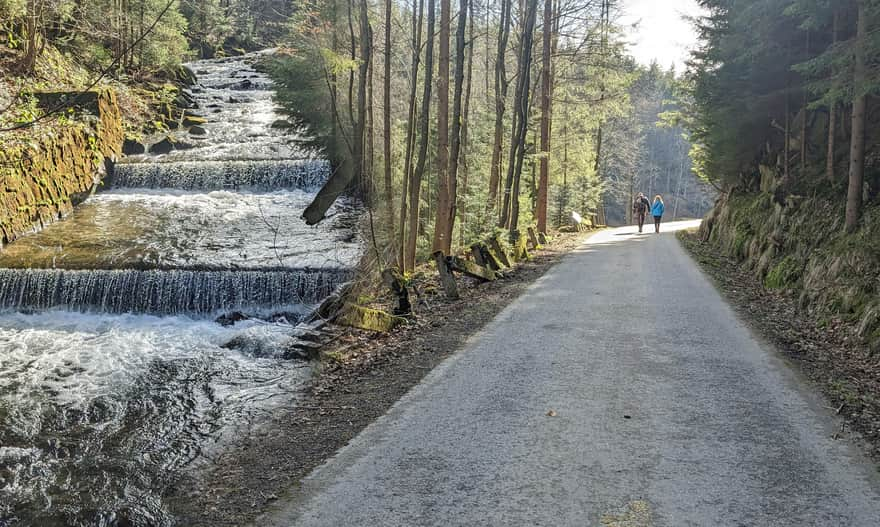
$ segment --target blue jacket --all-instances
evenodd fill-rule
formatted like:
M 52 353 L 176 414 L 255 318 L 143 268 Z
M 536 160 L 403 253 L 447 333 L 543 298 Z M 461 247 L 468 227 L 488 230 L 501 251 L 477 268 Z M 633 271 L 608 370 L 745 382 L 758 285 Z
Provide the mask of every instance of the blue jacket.
M 651 208 L 651 212 L 653 216 L 662 216 L 664 212 L 665 208 L 663 203 L 659 201 L 655 201 L 652 206 Z

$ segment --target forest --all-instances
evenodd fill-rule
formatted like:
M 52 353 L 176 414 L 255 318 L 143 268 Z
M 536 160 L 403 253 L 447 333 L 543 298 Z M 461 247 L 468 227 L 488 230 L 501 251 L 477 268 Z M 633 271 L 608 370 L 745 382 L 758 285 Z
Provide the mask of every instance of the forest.
M 682 73 L 658 64 L 639 66 L 627 52 L 626 28 L 618 23 L 624 4 L 614 1 L 540 2 L 481 2 L 469 0 L 452 6 L 447 2 L 386 3 L 382 5 L 316 2 L 295 17 L 289 43 L 269 67 L 282 86 L 279 98 L 331 158 L 338 173 L 306 213 L 306 221 L 317 222 L 337 195 L 353 185 L 375 205 L 382 258 L 408 271 L 436 250 L 449 254 L 498 229 L 515 235 L 532 224 L 540 232 L 570 226 L 572 211 L 593 224 L 622 224 L 630 221 L 632 196 L 639 192 L 665 195 L 674 217 L 699 217 L 712 205 L 714 189 L 694 177 L 689 156 L 691 143 L 685 130 L 670 116 L 681 112 Z
M 703 238 L 744 263 L 771 289 L 795 292 L 801 306 L 826 321 L 836 316 L 855 323 L 860 337 L 872 343 L 873 350 L 880 346 L 880 312 L 877 299 L 878 239 L 878 201 L 880 181 L 877 93 L 880 86 L 880 32 L 880 1 L 779 0 L 762 2 L 702 1 L 707 14 L 699 23 L 703 44 L 694 53 L 686 81 L 688 94 L 680 116 L 695 145 L 691 156 L 695 171 L 725 192 L 702 226 Z
M 661 64 L 640 65 L 627 53 L 627 29 L 618 22 L 625 6 L 617 0 L 504 2 L 500 1 L 424 2 L 313 1 L 309 2 L 207 0 L 187 2 L 153 0 L 82 3 L 59 0 L 2 1 L 0 8 L 5 29 L 1 47 L 11 70 L 3 75 L 10 92 L 4 122 L 28 122 L 39 110 L 25 104 L 30 89 L 45 87 L 52 72 L 37 60 L 52 52 L 78 72 L 69 88 L 82 88 L 99 73 L 104 81 L 132 85 L 174 78 L 182 62 L 272 47 L 279 49 L 266 65 L 280 86 L 278 98 L 314 144 L 332 161 L 336 175 L 306 214 L 308 222 L 319 222 L 327 206 L 342 192 L 355 191 L 376 212 L 374 224 L 386 260 L 409 270 L 437 249 L 449 253 L 497 229 L 515 233 L 532 224 L 541 232 L 570 227 L 572 211 L 592 224 L 623 224 L 630 220 L 632 195 L 640 191 L 664 196 L 674 217 L 700 217 L 712 205 L 715 189 L 693 176 L 689 133 L 672 117 L 682 111 L 683 73 Z

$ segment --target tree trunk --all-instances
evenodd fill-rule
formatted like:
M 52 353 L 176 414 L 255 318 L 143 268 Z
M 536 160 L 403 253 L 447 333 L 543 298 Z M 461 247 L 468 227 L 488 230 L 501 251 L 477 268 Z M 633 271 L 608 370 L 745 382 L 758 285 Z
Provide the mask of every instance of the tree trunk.
M 391 137 L 391 33 L 391 17 L 392 4 L 391 0 L 385 0 L 385 34 L 383 102 L 383 146 L 384 168 L 384 190 L 389 236 L 390 241 L 395 239 L 394 230 L 395 219 L 392 188 L 392 160 Z
M 358 70 L 357 115 L 354 127 L 354 136 L 351 160 L 353 167 L 351 172 L 340 170 L 335 173 L 320 190 L 312 202 L 305 210 L 302 215 L 307 225 L 314 225 L 323 220 L 326 212 L 333 203 L 349 186 L 354 181 L 361 190 L 367 190 L 370 182 L 367 167 L 366 151 L 367 97 L 368 77 L 371 58 L 371 52 L 372 30 L 369 24 L 366 0 L 361 0 L 359 17 L 361 61 Z M 351 19 L 351 2 L 348 2 L 349 8 L 349 19 Z
M 536 215 L 538 232 L 547 233 L 547 202 L 548 198 L 550 143 L 551 67 L 552 4 L 552 0 L 544 0 L 543 26 L 542 66 L 541 107 L 541 145 L 540 172 L 537 193 Z
M 366 195 L 372 204 L 374 199 L 377 194 L 377 183 L 375 180 L 375 160 L 374 149 L 375 145 L 374 134 L 374 66 L 372 54 L 373 42 L 372 26 L 368 26 L 368 39 L 370 51 L 367 72 L 368 77 L 366 102 L 367 106 L 367 116 L 365 140 L 366 179 L 367 183 L 366 188 Z
M 437 96 L 437 204 L 432 247 L 434 251 L 441 251 L 445 254 L 449 254 L 451 244 L 447 234 L 450 230 L 449 225 L 449 211 L 453 209 L 450 184 L 449 120 L 449 73 L 450 7 L 450 0 L 440 0 L 440 13 Z
M 800 178 L 804 179 L 806 176 L 807 152 L 807 147 L 808 143 L 807 139 L 808 113 L 808 90 L 804 87 L 802 97 L 802 111 L 801 128 L 800 163 Z M 805 46 L 806 56 L 810 56 L 810 33 L 807 29 L 805 39 Z
M 369 77 L 370 57 L 371 50 L 370 41 L 370 34 L 371 30 L 369 24 L 366 0 L 360 0 L 359 19 L 359 27 L 360 61 L 358 71 L 357 110 L 357 122 L 355 130 L 355 151 L 354 160 L 356 164 L 355 173 L 355 180 L 361 189 L 365 189 L 369 183 L 367 175 L 368 170 L 366 144 L 366 130 L 368 112 L 367 90 Z
M 829 182 L 834 182 L 835 178 L 835 158 L 837 119 L 837 109 L 838 105 L 836 102 L 832 102 L 829 107 L 828 135 L 826 161 L 826 175 Z M 832 33 L 832 43 L 837 44 L 839 36 L 839 22 L 840 16 L 839 9 L 835 8 L 834 13 Z
M 452 254 L 451 245 L 456 214 L 457 196 L 457 178 L 461 151 L 462 106 L 465 64 L 465 35 L 467 23 L 468 0 L 460 0 L 458 20 L 456 35 L 456 51 L 454 75 L 452 129 L 447 189 L 448 195 L 445 209 L 438 207 L 437 217 L 443 219 L 444 232 L 441 233 L 443 246 L 439 249 L 448 254 Z M 439 221 L 436 228 L 440 226 Z
M 511 22 L 511 1 L 501 0 L 501 16 L 495 67 L 495 117 L 494 138 L 490 170 L 489 190 L 487 204 L 487 210 L 493 210 L 496 203 L 501 176 L 501 161 L 503 146 L 503 124 L 505 108 L 509 84 L 506 77 L 505 58 Z
M 457 210 L 459 215 L 460 235 L 460 243 L 464 244 L 466 236 L 467 208 L 467 201 L 469 193 L 469 176 L 470 168 L 468 155 L 469 145 L 469 131 L 470 101 L 472 92 L 473 60 L 475 45 L 475 22 L 473 0 L 468 0 L 469 18 L 468 54 L 463 114 L 462 118 L 460 162 L 462 171 L 462 182 L 459 203 Z
M 861 213 L 863 188 L 865 153 L 865 125 L 867 98 L 865 92 L 865 85 L 867 73 L 866 65 L 867 14 L 864 0 L 858 0 L 858 16 L 854 71 L 854 79 L 855 94 L 853 103 L 851 144 L 850 155 L 849 179 L 845 219 L 845 228 L 848 233 L 854 232 L 858 229 Z
M 356 59 L 357 42 L 355 36 L 352 13 L 352 5 L 355 0 L 346 0 L 350 43 L 350 58 L 353 63 Z M 356 127 L 356 122 L 353 105 L 354 103 L 354 70 L 350 69 L 349 73 L 348 88 L 348 103 L 349 117 L 352 127 Z
M 530 95 L 532 46 L 538 0 L 527 0 L 526 9 L 522 35 L 519 50 L 517 87 L 514 102 L 515 113 L 514 120 L 514 132 L 511 138 L 510 158 L 508 162 L 508 168 L 501 219 L 498 226 L 505 227 L 513 233 L 517 230 L 519 210 L 519 194 L 520 182 L 525 151 L 525 142 L 527 138 Z
M 783 159 L 783 174 L 780 187 L 783 192 L 787 192 L 790 184 L 790 167 L 791 145 L 791 126 L 790 103 L 790 83 L 786 82 L 786 89 L 784 107 L 785 116 L 784 117 L 784 136 Z
M 415 168 L 410 186 L 410 197 L 409 224 L 407 234 L 407 242 L 405 258 L 406 269 L 413 269 L 415 265 L 415 258 L 417 239 L 419 232 L 419 217 L 421 182 L 425 169 L 428 142 L 431 96 L 433 77 L 433 52 L 435 17 L 435 11 L 434 0 L 427 0 L 427 29 L 426 33 L 427 41 L 425 59 L 425 78 L 420 121 L 420 130 L 421 134 L 417 164 Z
M 424 8 L 424 0 L 414 0 L 413 22 L 412 35 L 413 33 L 412 63 L 410 93 L 408 109 L 408 116 L 403 181 L 401 193 L 400 222 L 399 234 L 400 242 L 399 265 L 405 271 L 412 271 L 411 267 L 406 267 L 407 261 L 405 257 L 406 238 L 407 202 L 410 182 L 413 176 L 412 171 L 412 159 L 415 146 L 416 97 L 421 53 L 422 27 Z M 418 207 L 417 203 L 409 205 Z M 418 7 L 415 6 L 415 1 L 418 1 Z

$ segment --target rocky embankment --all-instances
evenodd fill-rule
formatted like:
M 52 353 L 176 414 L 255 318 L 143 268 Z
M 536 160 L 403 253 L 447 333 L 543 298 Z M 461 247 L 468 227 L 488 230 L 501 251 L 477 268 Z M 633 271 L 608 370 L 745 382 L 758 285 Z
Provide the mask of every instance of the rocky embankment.
M 785 291 L 796 297 L 800 308 L 827 323 L 836 317 L 852 323 L 857 337 L 876 353 L 880 348 L 880 207 L 870 205 L 865 209 L 862 229 L 854 234 L 844 234 L 844 204 L 818 196 L 789 196 L 783 204 L 775 202 L 771 193 L 743 194 L 735 192 L 722 197 L 703 225 L 700 238 L 709 242 L 726 255 L 735 258 L 758 277 L 767 289 Z
M 0 229 L 4 246 L 25 233 L 40 229 L 67 214 L 96 188 L 107 171 L 106 160 L 114 160 L 120 151 L 123 140 L 123 118 L 114 92 L 108 88 L 80 94 L 54 92 L 37 94 L 43 107 L 54 108 L 68 104 L 72 111 L 67 111 L 64 121 L 28 136 L 26 140 L 8 139 L 0 150 L 0 175 L 3 181 L 2 195 L 0 199 Z

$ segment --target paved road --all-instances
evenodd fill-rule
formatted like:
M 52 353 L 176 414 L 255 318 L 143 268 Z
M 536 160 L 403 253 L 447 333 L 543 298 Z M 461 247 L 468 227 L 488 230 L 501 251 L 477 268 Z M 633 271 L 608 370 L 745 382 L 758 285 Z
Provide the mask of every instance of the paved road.
M 719 296 L 670 234 L 634 235 L 632 228 L 601 232 L 545 276 L 454 356 L 437 368 L 389 412 L 311 476 L 260 525 L 281 526 L 701 526 L 868 526 L 880 526 L 880 489 L 876 469 L 845 441 L 831 439 L 840 424 L 771 348 L 755 338 Z

